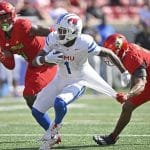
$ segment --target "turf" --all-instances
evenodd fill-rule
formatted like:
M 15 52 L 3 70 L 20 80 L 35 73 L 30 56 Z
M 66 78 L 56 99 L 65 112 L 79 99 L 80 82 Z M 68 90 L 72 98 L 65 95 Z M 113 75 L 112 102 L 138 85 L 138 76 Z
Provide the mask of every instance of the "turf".
M 150 105 L 148 102 L 136 110 L 133 115 L 130 123 L 121 134 L 120 138 L 116 144 L 112 146 L 107 147 L 103 147 L 97 146 L 92 139 L 92 136 L 96 134 L 105 134 L 110 133 L 113 129 L 120 113 L 121 109 L 121 105 L 114 100 L 108 97 L 104 96 L 100 96 L 95 97 L 87 95 L 88 96 L 84 96 L 77 101 L 70 105 L 68 112 L 64 120 L 63 125 L 61 129 L 62 137 L 62 142 L 60 145 L 56 145 L 53 149 L 64 150 L 150 150 Z M 35 121 L 32 116 L 23 99 L 21 98 L 15 98 L 1 98 L 0 101 L 0 150 L 37 150 L 40 145 L 39 139 L 40 139 L 44 132 Z M 52 108 L 49 112 L 52 119 L 54 118 L 54 112 Z

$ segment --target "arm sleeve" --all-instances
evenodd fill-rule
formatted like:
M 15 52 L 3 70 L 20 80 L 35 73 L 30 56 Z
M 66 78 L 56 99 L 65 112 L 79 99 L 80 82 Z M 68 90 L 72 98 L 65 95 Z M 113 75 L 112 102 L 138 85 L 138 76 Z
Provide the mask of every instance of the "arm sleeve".
M 144 65 L 141 66 L 135 70 L 135 73 L 134 71 L 133 76 L 138 77 L 147 77 L 147 74 L 146 69 Z

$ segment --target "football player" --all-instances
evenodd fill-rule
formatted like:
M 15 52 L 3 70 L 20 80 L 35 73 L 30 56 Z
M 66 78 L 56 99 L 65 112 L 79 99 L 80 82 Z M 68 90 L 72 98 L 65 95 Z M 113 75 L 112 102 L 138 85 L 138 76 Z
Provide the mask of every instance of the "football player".
M 45 86 L 53 79 L 55 75 L 57 70 L 57 65 L 49 66 L 44 65 L 38 68 L 32 66 L 32 61 L 33 59 L 44 46 L 45 41 L 45 37 L 41 37 L 47 35 L 51 32 L 50 29 L 32 25 L 31 21 L 27 19 L 19 18 L 17 18 L 15 8 L 12 4 L 4 1 L 1 2 L 0 3 L 0 62 L 4 64 L 3 65 L 9 69 L 13 69 L 15 67 L 14 54 L 17 54 L 22 56 L 28 63 L 25 79 L 25 87 L 23 93 L 23 97 L 24 97 L 26 101 L 28 106 L 32 109 L 32 106 L 35 100 L 37 95 L 41 90 L 44 86 Z M 46 125 L 42 125 L 46 131 L 47 127 L 48 128 Z M 48 118 L 45 114 L 45 116 L 46 117 L 48 122 Z
M 41 145 L 41 150 L 46 148 L 49 149 L 56 143 L 60 142 L 60 136 L 58 132 L 61 126 L 62 121 L 64 117 L 67 112 L 67 105 L 71 103 L 80 97 L 84 92 L 86 86 L 93 89 L 97 90 L 99 92 L 106 94 L 115 98 L 116 97 L 116 93 L 97 73 L 88 63 L 88 55 L 95 55 L 104 57 L 108 56 L 112 61 L 120 70 L 122 73 L 126 72 L 125 68 L 120 62 L 117 56 L 111 51 L 106 48 L 98 46 L 91 36 L 85 34 L 81 34 L 82 26 L 82 22 L 79 16 L 75 14 L 66 13 L 60 16 L 57 21 L 56 26 L 56 32 L 53 32 L 48 35 L 44 49 L 40 53 L 33 61 L 33 66 L 41 66 L 47 63 L 54 63 L 59 64 L 59 70 L 53 81 L 46 86 L 40 93 L 37 98 L 33 106 L 33 110 L 32 112 L 38 122 L 46 122 L 42 116 L 36 114 L 44 114 L 49 108 L 54 106 L 55 112 L 55 117 L 54 121 L 49 128 L 43 137 L 43 145 Z
M 120 59 L 127 70 L 128 70 L 131 75 L 131 87 L 128 93 L 124 94 L 122 93 L 118 93 L 117 96 L 118 101 L 123 102 L 122 111 L 119 119 L 117 123 L 115 128 L 111 134 L 103 136 L 99 135 L 93 137 L 94 140 L 97 144 L 102 145 L 106 145 L 115 144 L 119 136 L 119 135 L 129 122 L 131 118 L 132 114 L 132 113 L 136 108 L 149 101 L 150 99 L 150 91 L 149 93 L 150 85 L 150 74 L 149 76 L 150 68 L 150 54 L 149 50 L 147 50 L 133 43 L 128 42 L 124 35 L 118 34 L 114 34 L 110 36 L 109 36 L 104 43 L 104 47 L 111 49 Z

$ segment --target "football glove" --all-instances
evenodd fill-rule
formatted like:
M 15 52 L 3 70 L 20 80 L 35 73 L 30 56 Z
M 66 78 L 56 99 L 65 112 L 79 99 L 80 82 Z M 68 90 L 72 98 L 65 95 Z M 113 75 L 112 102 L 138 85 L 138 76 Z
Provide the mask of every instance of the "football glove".
M 63 53 L 55 50 L 54 50 L 50 52 L 45 56 L 45 62 L 50 63 L 57 63 L 55 64 L 60 63 L 63 61 Z
M 121 83 L 122 87 L 126 87 L 130 82 L 131 76 L 128 71 L 125 71 L 125 72 L 121 74 Z
M 116 100 L 120 103 L 122 104 L 123 103 L 127 100 L 127 98 L 126 94 L 122 93 L 124 92 L 120 92 L 116 94 Z

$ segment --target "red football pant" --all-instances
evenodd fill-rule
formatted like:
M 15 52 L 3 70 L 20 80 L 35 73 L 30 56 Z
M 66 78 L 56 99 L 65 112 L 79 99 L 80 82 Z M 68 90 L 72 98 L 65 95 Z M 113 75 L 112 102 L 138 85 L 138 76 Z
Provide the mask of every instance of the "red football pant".
M 37 67 L 33 67 L 29 65 L 26 72 L 25 81 L 25 87 L 23 93 L 23 95 L 28 96 L 36 95 L 39 92 L 50 82 L 52 81 L 57 71 L 57 67 L 56 65 L 51 67 L 45 66 Z

